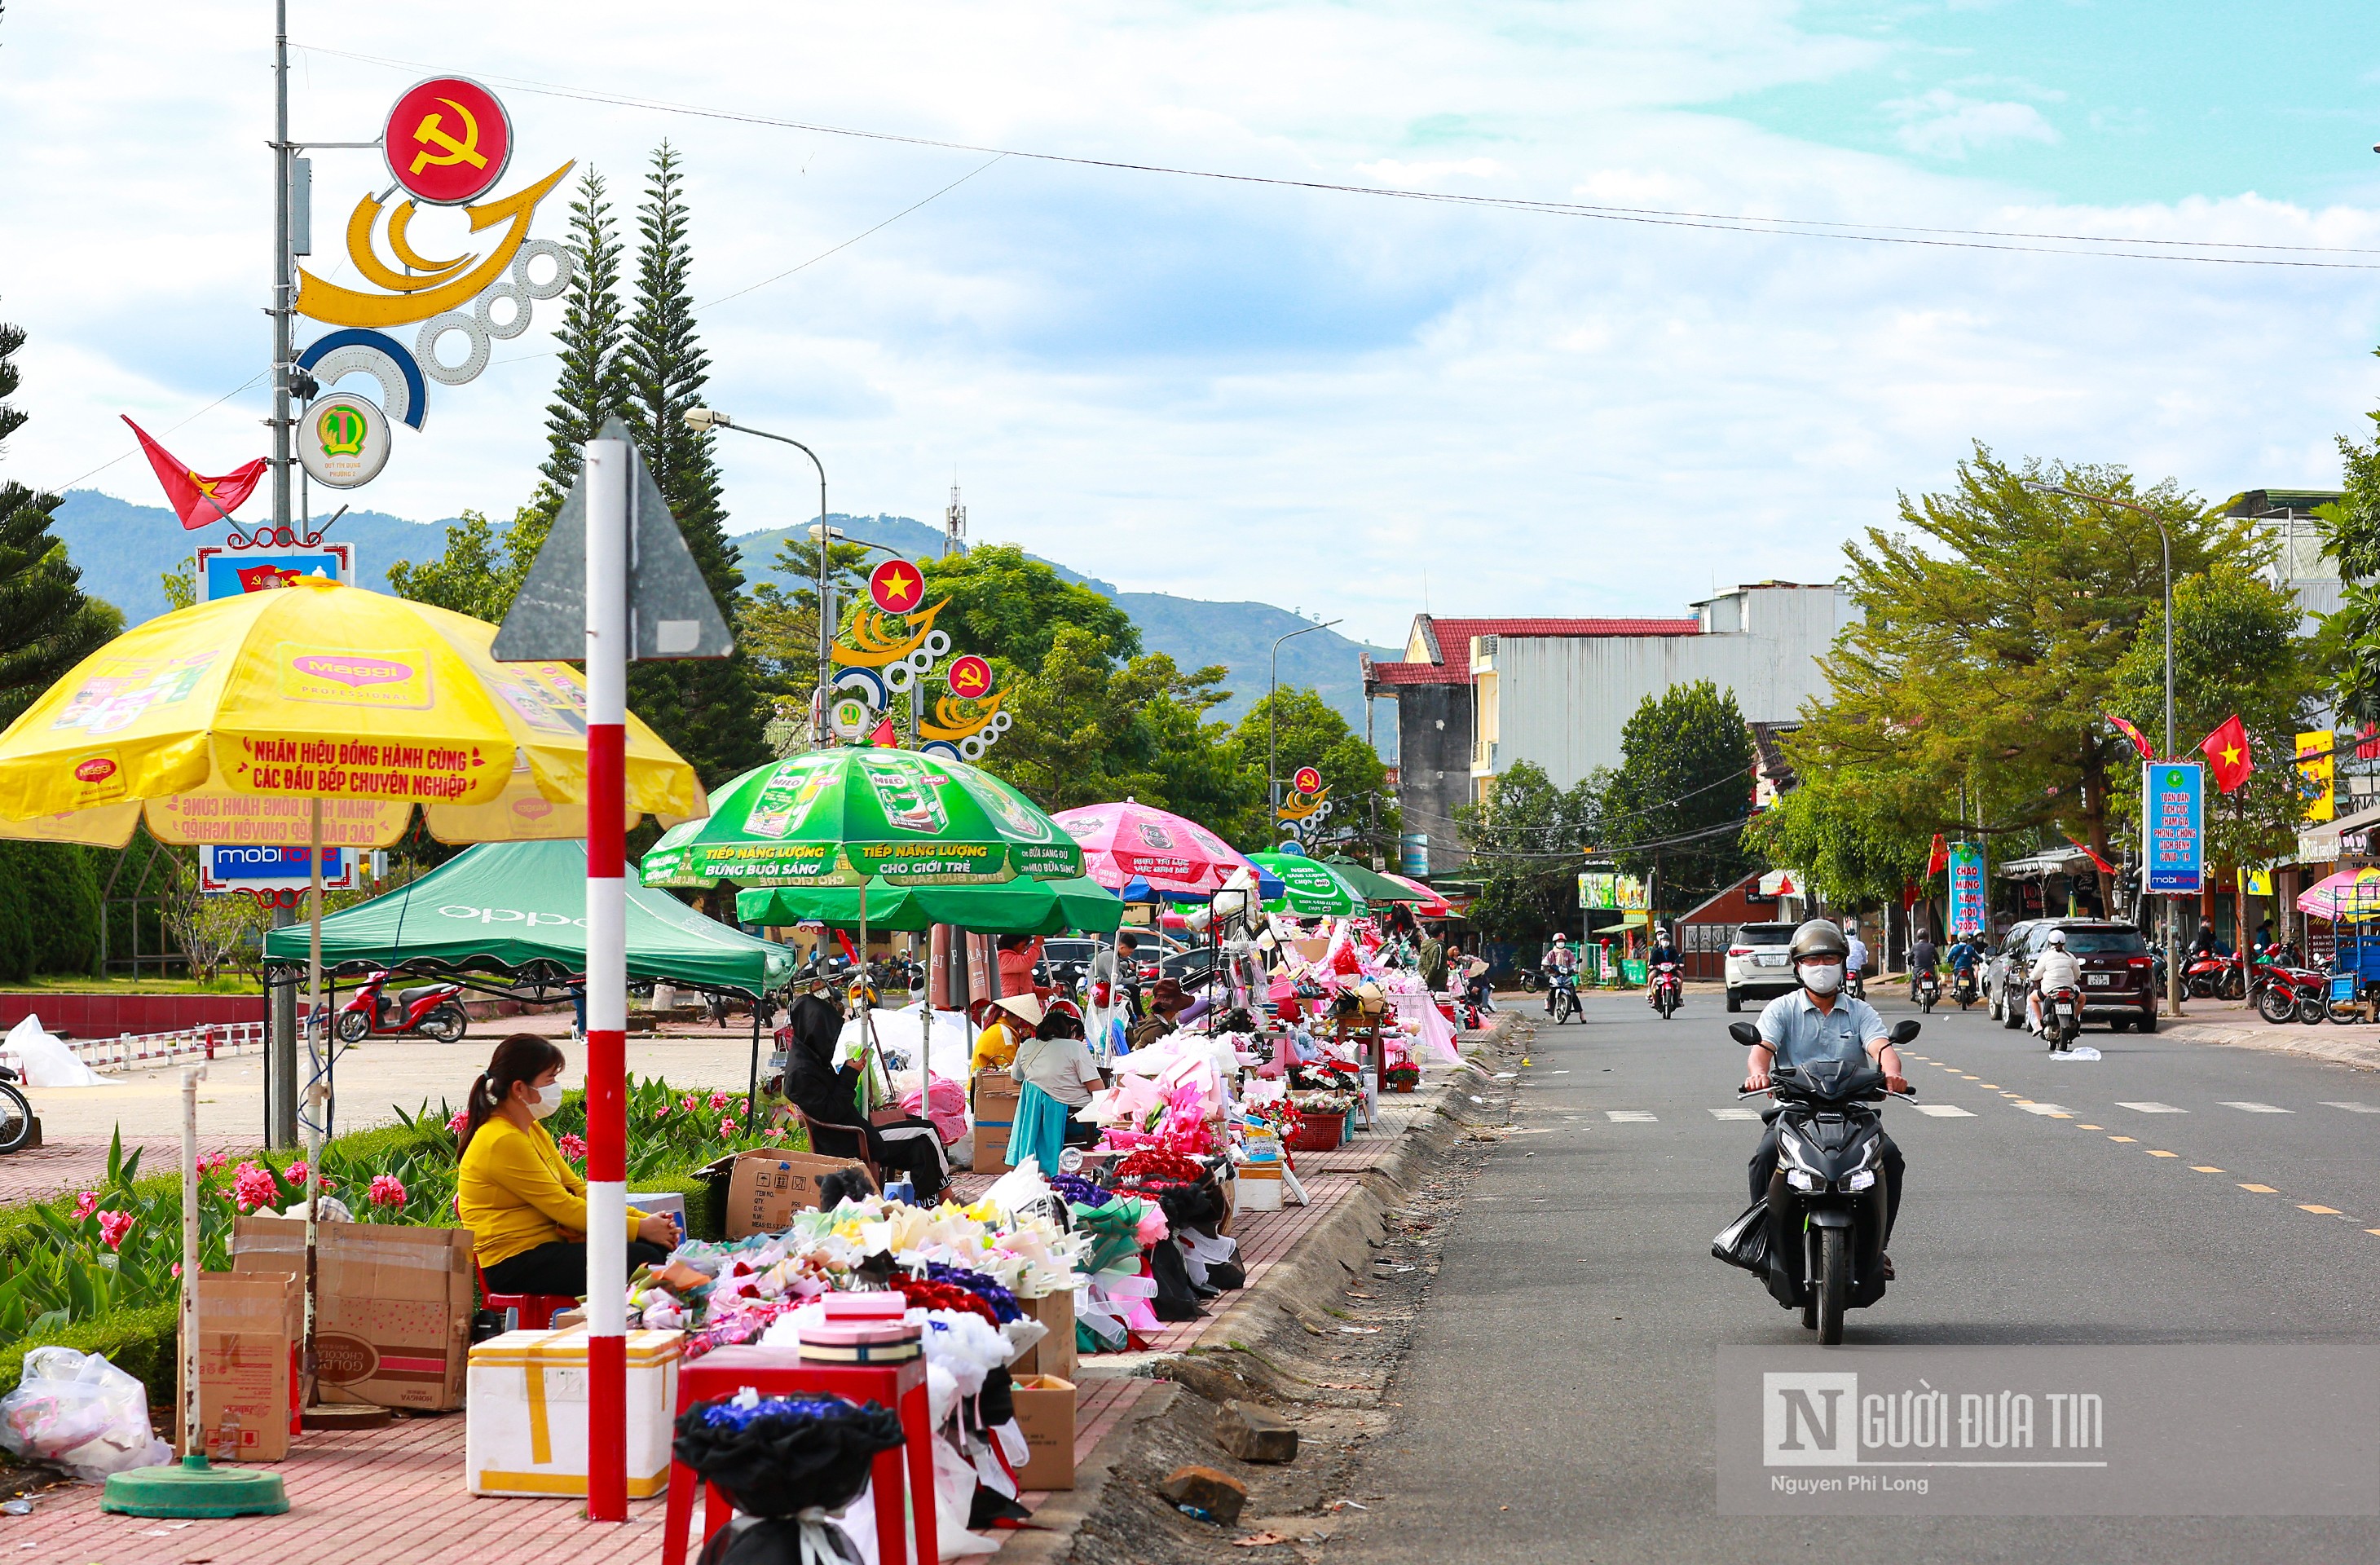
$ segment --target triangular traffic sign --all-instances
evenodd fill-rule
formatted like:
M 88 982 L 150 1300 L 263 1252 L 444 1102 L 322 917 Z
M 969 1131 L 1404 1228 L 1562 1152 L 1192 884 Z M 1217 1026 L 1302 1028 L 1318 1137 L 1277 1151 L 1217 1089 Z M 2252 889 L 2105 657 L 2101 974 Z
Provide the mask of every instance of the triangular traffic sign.
M 725 658 L 735 649 L 732 634 L 644 460 L 620 419 L 607 419 L 599 438 L 626 443 L 629 452 L 629 588 L 630 656 L 640 661 Z M 582 467 L 494 640 L 492 652 L 499 661 L 578 661 L 586 656 L 585 559 L 586 507 Z

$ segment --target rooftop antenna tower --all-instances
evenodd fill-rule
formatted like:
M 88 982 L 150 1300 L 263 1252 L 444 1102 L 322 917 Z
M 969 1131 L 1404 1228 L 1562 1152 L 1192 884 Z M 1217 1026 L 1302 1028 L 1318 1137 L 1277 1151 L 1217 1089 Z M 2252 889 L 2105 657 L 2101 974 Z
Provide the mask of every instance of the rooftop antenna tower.
M 950 500 L 945 515 L 945 537 L 942 553 L 946 559 L 965 552 L 965 523 L 966 511 L 962 502 L 960 488 L 954 480 L 951 492 Z

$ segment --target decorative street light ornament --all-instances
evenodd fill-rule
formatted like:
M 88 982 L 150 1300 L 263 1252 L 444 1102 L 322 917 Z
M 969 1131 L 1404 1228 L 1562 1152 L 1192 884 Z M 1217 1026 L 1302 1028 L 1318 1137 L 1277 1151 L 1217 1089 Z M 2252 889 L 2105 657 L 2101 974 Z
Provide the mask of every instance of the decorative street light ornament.
M 980 656 L 970 654 L 955 659 L 947 672 L 947 681 L 951 693 L 963 700 L 980 701 L 990 695 L 992 687 L 992 671 L 988 661 Z
M 298 357 L 297 365 L 326 388 L 352 374 L 370 375 L 380 385 L 382 406 L 392 418 L 419 432 L 426 421 L 426 381 L 413 353 L 398 341 L 381 333 L 357 328 L 334 331 L 309 346 Z
M 896 558 L 879 564 L 869 576 L 869 596 L 875 606 L 885 613 L 905 615 L 917 610 L 922 602 L 924 583 L 921 572 L 910 561 Z
M 909 689 L 917 678 L 930 673 L 935 662 L 952 649 L 948 634 L 933 628 L 935 619 L 949 601 L 945 600 L 905 615 L 863 605 L 842 638 L 832 645 L 832 660 L 838 671 L 834 685 L 871 695 L 879 710 L 889 705 L 891 696 Z M 876 584 L 871 578 L 870 603 L 876 602 Z M 917 581 L 915 567 L 910 566 L 909 578 Z M 865 670 L 865 680 L 852 677 Z
M 391 250 L 414 273 L 402 273 L 382 261 L 372 245 L 382 210 L 378 195 L 362 197 L 346 224 L 348 258 L 361 277 L 390 291 L 373 294 L 332 284 L 301 268 L 296 310 L 298 314 L 334 325 L 382 328 L 416 322 L 463 310 L 506 275 L 521 257 L 538 205 L 557 187 L 576 164 L 567 162 L 538 182 L 495 200 L 465 208 L 474 231 L 503 224 L 504 235 L 489 252 L 438 261 L 418 255 L 408 239 L 413 200 L 404 200 L 388 213 L 387 231 Z M 547 284 L 529 285 L 525 261 L 513 282 L 527 297 L 551 297 L 567 285 L 570 267 L 566 250 L 556 245 L 535 252 L 556 257 L 557 275 Z M 517 334 L 512 321 L 501 325 L 504 335 Z
M 383 127 L 382 148 L 396 184 L 420 201 L 455 207 L 475 201 L 498 183 L 508 165 L 513 147 L 512 126 L 500 100 L 480 83 L 461 77 L 436 77 L 414 85 L 397 99 Z
M 334 489 L 353 489 L 372 480 L 384 467 L 390 453 L 390 432 L 386 418 L 378 406 L 359 394 L 337 393 L 315 402 L 299 419 L 297 443 L 301 462 L 313 480 Z
M 1323 786 L 1318 768 L 1310 766 L 1301 768 L 1293 774 L 1293 786 L 1296 793 L 1310 795 L 1319 795 Z

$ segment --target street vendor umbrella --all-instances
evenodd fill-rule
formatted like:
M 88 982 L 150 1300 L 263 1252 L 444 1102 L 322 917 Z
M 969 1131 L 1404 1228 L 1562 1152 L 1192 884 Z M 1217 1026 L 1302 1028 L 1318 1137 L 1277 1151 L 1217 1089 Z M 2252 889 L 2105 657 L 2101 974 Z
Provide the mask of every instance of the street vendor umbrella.
M 2333 874 L 2300 894 L 2295 904 L 2300 912 L 2335 923 L 2380 919 L 2380 868 L 2368 867 Z
M 1362 914 L 1366 909 L 1366 898 L 1328 864 L 1298 855 L 1264 852 L 1250 855 L 1253 862 L 1283 881 L 1283 895 L 1266 901 L 1267 909 L 1307 917 Z
M 1346 880 L 1371 904 L 1413 903 L 1427 901 L 1427 897 L 1387 876 L 1350 859 L 1333 858 L 1322 862 Z
M 1454 910 L 1443 896 L 1417 881 L 1398 874 L 1390 873 L 1386 877 L 1410 889 L 1416 895 L 1410 899 L 1415 904 L 1416 917 L 1426 920 L 1446 919 L 1454 916 Z
M 1119 803 L 1087 806 L 1058 812 L 1053 819 L 1082 846 L 1087 876 L 1117 892 L 1135 880 L 1144 881 L 1150 890 L 1174 900 L 1203 901 L 1250 861 L 1208 829 L 1190 819 L 1127 799 Z
M 1085 879 L 1052 881 L 1024 880 L 980 886 L 895 886 L 877 877 L 866 887 L 755 887 L 737 893 L 738 921 L 769 926 L 816 923 L 837 928 L 859 928 L 861 917 L 860 897 L 865 891 L 867 925 L 877 929 L 918 932 L 937 923 L 993 934 L 1054 934 L 1069 928 L 1095 932 L 1111 931 L 1121 924 L 1123 904 L 1114 893 Z

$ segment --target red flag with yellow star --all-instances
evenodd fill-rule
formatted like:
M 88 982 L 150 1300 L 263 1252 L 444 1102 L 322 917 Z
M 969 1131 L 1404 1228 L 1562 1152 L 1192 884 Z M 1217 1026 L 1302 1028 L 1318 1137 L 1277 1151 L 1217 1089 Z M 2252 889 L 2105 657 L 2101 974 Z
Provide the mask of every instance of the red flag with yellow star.
M 2239 716 L 2234 713 L 2202 741 L 2199 748 L 2207 758 L 2219 792 L 2228 795 L 2245 782 L 2254 770 L 2248 735 Z
M 231 515 L 249 495 L 269 468 L 267 459 L 260 458 L 216 479 L 202 477 L 175 458 L 128 417 L 123 419 L 132 429 L 185 529 L 195 529 L 230 519 Z

